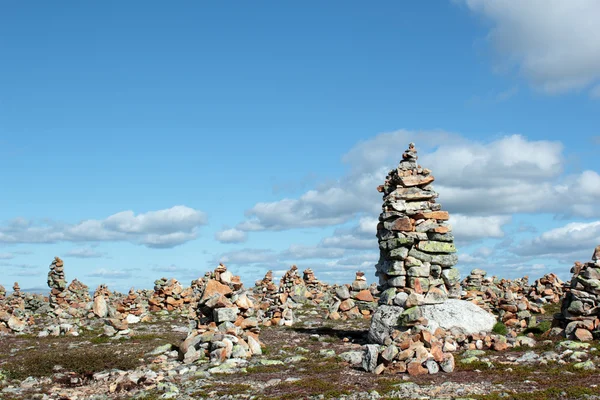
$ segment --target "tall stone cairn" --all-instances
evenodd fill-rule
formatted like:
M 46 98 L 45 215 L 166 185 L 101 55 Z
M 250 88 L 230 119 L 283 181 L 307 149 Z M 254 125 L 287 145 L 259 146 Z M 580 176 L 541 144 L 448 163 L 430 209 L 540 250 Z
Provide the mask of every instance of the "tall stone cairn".
M 411 142 L 397 168 L 390 171 L 384 184 L 378 187 L 378 191 L 383 193 L 383 203 L 377 230 L 380 252 L 380 259 L 376 266 L 376 274 L 379 278 L 379 289 L 381 293 L 379 304 L 403 306 L 410 306 L 442 303 L 449 298 L 458 298 L 460 294 L 460 273 L 454 266 L 458 260 L 453 242 L 452 227 L 448 224 L 449 214 L 441 209 L 441 205 L 434 200 L 439 196 L 430 185 L 434 180 L 430 170 L 417 165 L 417 151 Z
M 576 261 L 570 272 L 573 273 L 570 285 L 570 291 L 567 292 L 562 304 L 560 314 L 556 314 L 554 324 L 564 328 L 564 335 L 570 339 L 577 339 L 583 341 L 589 341 L 595 338 L 600 338 L 600 245 L 595 248 L 591 261 L 584 264 Z
M 49 299 L 50 305 L 56 305 L 63 301 L 61 296 L 67 287 L 67 283 L 65 279 L 64 268 L 64 263 L 59 257 L 55 257 L 49 268 L 50 268 L 48 275 L 47 283 L 51 291 L 50 292 Z

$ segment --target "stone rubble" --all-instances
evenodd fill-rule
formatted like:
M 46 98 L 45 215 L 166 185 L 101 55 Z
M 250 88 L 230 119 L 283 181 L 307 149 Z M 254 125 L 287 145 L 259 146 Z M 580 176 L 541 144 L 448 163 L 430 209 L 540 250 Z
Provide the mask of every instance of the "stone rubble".
M 148 301 L 150 311 L 156 311 L 165 310 L 170 311 L 177 310 L 179 311 L 187 309 L 193 300 L 193 289 L 190 287 L 184 289 L 176 279 L 168 279 L 163 277 L 154 282 L 154 292 Z
M 543 276 L 532 284 L 528 296 L 529 299 L 539 304 L 555 304 L 559 303 L 564 294 L 565 283 L 554 273 L 550 273 Z
M 25 294 L 20 291 L 19 283 L 15 282 L 13 286 L 13 292 L 7 296 L 4 287 L 0 287 L 0 296 L 2 300 L 0 303 L 0 334 L 17 333 L 23 333 L 27 332 L 34 321 L 30 314 L 26 312 L 25 305 Z
M 495 277 L 486 277 L 486 271 L 479 269 L 473 269 L 470 274 L 461 284 L 463 290 L 461 299 L 471 302 L 482 308 L 499 316 L 499 320 L 516 333 L 527 328 L 534 327 L 537 323 L 536 314 L 543 314 L 545 310 L 541 306 L 545 300 L 540 300 L 540 296 L 536 295 L 536 290 L 529 286 L 527 276 L 515 280 L 499 279 Z M 558 293 L 562 293 L 562 290 L 553 289 L 553 298 Z M 540 281 L 545 282 L 544 277 Z M 546 290 L 544 285 L 542 292 Z M 538 288 L 542 285 L 538 283 Z
M 244 289 L 239 276 L 235 276 L 221 263 L 212 273 L 208 273 L 203 280 L 204 284 L 201 290 L 193 328 L 179 348 L 184 363 L 191 363 L 198 360 L 207 359 L 216 364 L 224 363 L 228 359 L 244 359 L 254 355 L 262 354 L 261 344 L 259 340 L 260 329 L 250 291 Z
M 257 281 L 253 292 L 257 299 L 258 307 L 257 316 L 261 324 L 265 326 L 291 326 L 294 322 L 294 310 L 307 303 L 313 298 L 313 294 L 307 288 L 305 281 L 297 273 L 298 269 L 296 265 L 292 265 L 280 280 L 279 286 L 275 286 L 273 280 L 272 271 L 268 271 L 265 276 L 261 281 Z
M 569 339 L 576 339 L 582 341 L 589 341 L 600 338 L 600 245 L 595 248 L 591 261 L 583 264 L 579 262 L 575 262 L 574 266 L 571 268 L 572 278 L 570 282 L 570 289 L 566 294 L 561 306 L 561 313 L 554 316 L 553 326 L 560 328 L 560 333 Z
M 378 293 L 376 287 L 369 287 L 363 271 L 358 271 L 352 284 L 340 286 L 336 285 L 332 288 L 333 294 L 331 302 L 328 306 L 327 318 L 334 320 L 343 320 L 357 318 L 361 318 L 370 319 L 377 306 L 377 298 L 373 295 Z

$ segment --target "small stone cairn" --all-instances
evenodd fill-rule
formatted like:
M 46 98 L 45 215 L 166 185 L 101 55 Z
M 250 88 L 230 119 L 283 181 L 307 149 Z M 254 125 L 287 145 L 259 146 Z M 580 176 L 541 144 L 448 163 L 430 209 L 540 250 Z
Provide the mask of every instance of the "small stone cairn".
M 296 265 L 292 265 L 290 269 L 284 274 L 280 281 L 279 288 L 279 293 L 285 295 L 281 297 L 284 304 L 290 297 L 295 303 L 304 304 L 311 298 L 312 294 L 308 291 L 304 280 L 298 275 L 298 268 Z
M 34 324 L 34 319 L 25 311 L 25 294 L 20 291 L 19 283 L 15 282 L 13 286 L 13 292 L 7 297 L 4 287 L 0 287 L 0 297 L 2 297 L 2 301 L 0 303 L 0 334 L 24 332 L 29 326 Z
M 556 304 L 560 302 L 560 300 L 564 294 L 564 288 L 565 284 L 555 273 L 549 273 L 534 282 L 531 286 L 528 296 L 529 299 L 540 304 Z
M 462 295 L 462 299 L 473 303 L 482 308 L 499 316 L 500 321 L 504 323 L 514 333 L 536 325 L 537 320 L 534 314 L 543 314 L 544 310 L 529 299 L 528 296 L 530 289 L 527 276 L 517 279 L 512 280 L 506 279 L 499 279 L 494 276 L 486 278 L 487 272 L 481 269 L 473 269 L 470 274 L 461 284 L 463 290 Z
M 600 338 L 600 245 L 595 248 L 591 261 L 584 263 L 576 262 L 571 269 L 572 277 L 570 287 L 570 291 L 567 292 L 561 307 L 561 313 L 555 315 L 553 325 L 562 328 L 561 333 L 569 339 L 577 339 L 581 341 L 588 341 Z
M 147 303 L 143 302 L 143 297 L 141 293 L 136 293 L 133 287 L 129 291 L 127 296 L 119 300 L 116 304 L 116 311 L 121 314 L 126 318 L 129 318 L 130 321 L 137 319 L 128 316 L 131 315 L 136 317 L 140 317 L 147 312 Z
M 169 311 L 185 309 L 193 299 L 193 289 L 189 287 L 184 289 L 178 281 L 174 278 L 168 279 L 164 277 L 155 281 L 154 292 L 152 296 L 149 300 L 149 307 L 150 311 L 156 311 L 165 310 Z
M 67 287 L 67 283 L 65 279 L 64 266 L 64 262 L 59 257 L 55 257 L 53 261 L 50 265 L 50 269 L 48 276 L 47 283 L 50 289 L 49 301 L 50 305 L 55 308 L 64 302 L 64 293 Z
M 282 283 L 278 286 L 274 284 L 272 271 L 268 271 L 263 279 L 256 282 L 253 291 L 254 296 L 257 302 L 257 308 L 256 315 L 261 325 L 268 326 L 291 326 L 294 321 L 293 309 L 296 305 L 285 290 L 288 285 Z M 295 282 L 300 277 L 296 275 Z M 295 274 L 291 273 L 292 277 Z
M 317 279 L 312 269 L 309 268 L 303 271 L 303 280 L 309 294 L 309 299 L 313 305 L 318 305 L 323 302 L 326 295 L 329 286 L 325 284 Z
M 221 363 L 230 358 L 247 358 L 253 355 L 262 354 L 261 346 L 258 335 L 260 331 L 255 313 L 254 305 L 248 291 L 244 290 L 239 276 L 235 276 L 221 263 L 212 273 L 207 274 L 203 280 L 204 284 L 198 302 L 197 319 L 193 321 L 194 326 L 188 336 L 180 346 L 180 352 L 185 363 L 191 363 L 195 361 L 208 358 L 214 363 Z
M 333 287 L 334 295 L 328 309 L 327 318 L 334 320 L 341 320 L 361 318 L 369 319 L 376 308 L 377 304 L 371 289 L 375 289 L 368 286 L 364 272 L 358 271 L 352 284 L 348 285 L 349 284 Z

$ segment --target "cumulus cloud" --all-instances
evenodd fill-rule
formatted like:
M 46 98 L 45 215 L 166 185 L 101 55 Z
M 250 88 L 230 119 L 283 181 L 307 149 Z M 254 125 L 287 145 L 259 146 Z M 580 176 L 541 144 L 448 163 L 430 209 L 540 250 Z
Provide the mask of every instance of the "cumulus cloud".
M 248 248 L 225 253 L 218 257 L 218 262 L 226 263 L 239 264 L 268 263 L 276 262 L 278 255 L 274 251 L 267 249 L 255 249 Z
M 47 221 L 39 223 L 21 218 L 14 219 L 0 227 L 0 242 L 7 243 L 42 243 L 77 242 L 125 241 L 156 248 L 174 247 L 196 238 L 199 227 L 206 224 L 206 216 L 203 212 L 181 205 L 167 209 L 138 214 L 131 211 L 124 211 L 110 216 L 103 220 L 87 220 L 74 224 Z
M 375 189 L 382 182 L 388 171 L 396 165 L 408 143 L 412 141 L 422 143 L 421 150 L 429 149 L 428 143 L 436 144 L 461 141 L 460 137 L 443 131 L 430 131 L 414 132 L 400 130 L 395 132 L 381 134 L 372 139 L 358 143 L 342 158 L 342 162 L 348 166 L 348 173 L 333 183 L 325 183 L 307 191 L 298 198 L 293 199 L 287 198 L 278 201 L 258 203 L 245 212 L 247 219 L 238 225 L 237 229 L 245 231 L 255 231 L 268 230 L 277 231 L 296 228 L 329 226 L 342 224 L 364 213 L 373 216 L 379 214 L 381 196 Z
M 281 257 L 287 259 L 319 259 L 338 258 L 344 255 L 344 251 L 343 249 L 316 247 L 318 246 L 313 246 L 291 245 L 286 251 L 282 252 Z
M 372 139 L 358 143 L 342 159 L 351 166 L 348 173 L 334 183 L 308 191 L 295 200 L 289 198 L 267 203 L 259 203 L 246 212 L 248 218 L 236 227 L 241 231 L 280 230 L 316 226 L 339 225 L 363 216 L 373 219 L 380 211 L 381 195 L 374 190 L 383 180 L 388 170 L 397 164 L 403 150 L 410 141 L 416 142 L 421 155 L 420 164 L 432 170 L 436 180 L 434 185 L 440 194 L 440 202 L 449 212 L 469 216 L 490 216 L 491 225 L 478 230 L 478 237 L 501 237 L 501 226 L 508 222 L 502 215 L 542 212 L 590 217 L 600 215 L 600 210 L 595 205 L 598 194 L 600 177 L 595 171 L 585 171 L 579 175 L 563 176 L 564 163 L 563 146 L 559 141 L 532 141 L 520 135 L 508 135 L 487 143 L 468 140 L 447 132 L 411 132 L 402 130 L 378 135 Z M 335 247 L 350 242 L 349 233 L 340 230 L 335 237 L 326 240 L 324 244 Z M 369 246 L 368 237 L 356 242 L 356 248 Z M 457 226 L 457 232 L 469 240 L 469 232 Z
M 118 279 L 125 279 L 131 277 L 131 272 L 128 270 L 119 270 L 113 269 L 99 268 L 90 273 L 86 276 L 99 278 Z
M 511 216 L 469 216 L 458 214 L 452 214 L 449 221 L 452 225 L 455 238 L 459 241 L 468 241 L 480 238 L 499 238 L 504 236 L 503 226 L 509 223 L 511 220 Z
M 529 80 L 534 87 L 546 93 L 560 93 L 587 88 L 600 79 L 600 41 L 593 39 L 600 36 L 600 3 L 595 0 L 553 0 L 505 1 L 463 0 L 469 9 L 491 22 L 491 28 L 487 38 L 498 53 L 498 69 L 516 68 L 522 76 Z
M 78 248 L 68 251 L 65 255 L 66 257 L 83 258 L 100 258 L 105 256 L 105 253 L 102 253 L 88 247 L 84 247 L 86 248 Z
M 519 255 L 528 256 L 543 256 L 562 255 L 566 254 L 570 255 L 577 252 L 585 252 L 589 253 L 588 259 L 591 255 L 595 247 L 600 244 L 600 221 L 594 221 L 592 222 L 575 222 L 569 223 L 562 227 L 556 228 L 543 233 L 535 238 L 523 241 L 515 248 L 514 252 Z
M 240 243 L 246 241 L 247 237 L 246 233 L 244 231 L 234 228 L 227 229 L 215 233 L 215 239 L 220 242 L 225 243 Z

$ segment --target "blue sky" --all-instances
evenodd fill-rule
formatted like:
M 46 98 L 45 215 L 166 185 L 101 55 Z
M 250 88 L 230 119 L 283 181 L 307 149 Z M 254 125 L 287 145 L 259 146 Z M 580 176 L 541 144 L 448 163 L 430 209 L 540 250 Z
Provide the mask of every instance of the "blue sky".
M 137 1 L 2 3 L 0 18 L 0 283 L 8 288 L 16 280 L 25 288 L 44 287 L 48 264 L 56 254 L 65 259 L 67 279 L 79 278 L 93 289 L 102 282 L 118 290 L 151 286 L 154 278 L 175 276 L 186 284 L 223 261 L 250 286 L 268 270 L 281 271 L 293 264 L 315 270 L 317 277 L 330 282 L 349 282 L 359 268 L 372 280 L 378 251 L 373 227 L 381 201 L 375 189 L 398 160 L 409 141 L 416 141 L 422 165 L 433 170 L 442 205 L 453 214 L 463 276 L 477 266 L 505 278 L 556 272 L 566 279 L 573 260 L 587 261 L 600 238 L 600 178 L 596 161 L 600 145 L 600 76 L 599 7 L 596 1 L 471 1 L 379 2 L 375 6 L 356 1 L 222 3 Z

